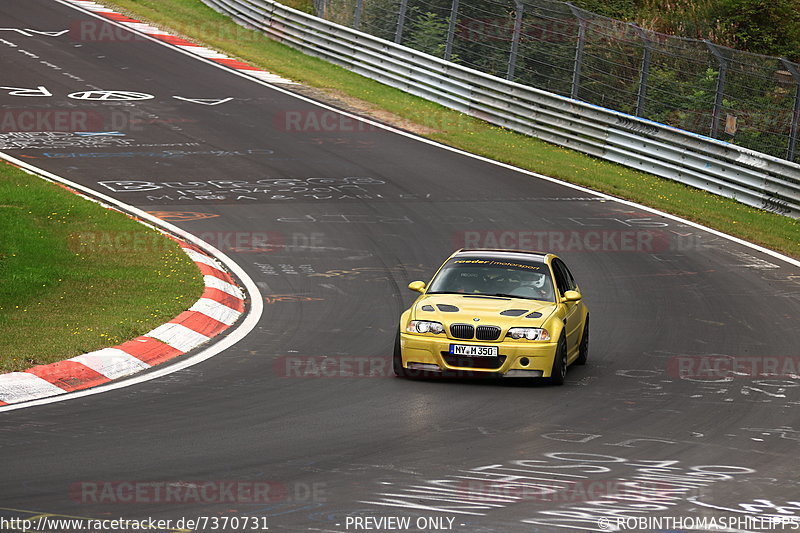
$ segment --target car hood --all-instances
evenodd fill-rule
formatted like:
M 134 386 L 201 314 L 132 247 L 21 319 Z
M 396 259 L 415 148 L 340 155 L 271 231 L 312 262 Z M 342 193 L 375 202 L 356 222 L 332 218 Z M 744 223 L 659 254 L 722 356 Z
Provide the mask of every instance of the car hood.
M 466 323 L 476 322 L 476 325 L 496 325 L 501 327 L 522 326 L 538 327 L 555 311 L 556 303 L 527 299 L 490 297 L 475 295 L 445 294 L 422 295 L 415 303 L 413 315 L 415 320 L 430 320 L 448 324 L 461 322 Z M 476 317 L 480 321 L 473 321 Z

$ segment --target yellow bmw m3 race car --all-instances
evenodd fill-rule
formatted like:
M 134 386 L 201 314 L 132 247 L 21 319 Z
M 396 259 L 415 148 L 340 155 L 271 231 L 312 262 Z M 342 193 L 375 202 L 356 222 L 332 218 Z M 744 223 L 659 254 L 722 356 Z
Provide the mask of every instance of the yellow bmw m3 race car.
M 417 280 L 409 284 L 409 289 L 422 293 L 401 316 L 393 356 L 393 369 L 397 376 L 427 375 L 434 373 L 441 375 L 492 375 L 506 377 L 543 378 L 556 385 L 563 385 L 569 364 L 584 365 L 588 359 L 589 315 L 578 286 L 565 263 L 554 254 L 522 251 L 481 250 L 458 250 L 443 263 L 429 284 Z

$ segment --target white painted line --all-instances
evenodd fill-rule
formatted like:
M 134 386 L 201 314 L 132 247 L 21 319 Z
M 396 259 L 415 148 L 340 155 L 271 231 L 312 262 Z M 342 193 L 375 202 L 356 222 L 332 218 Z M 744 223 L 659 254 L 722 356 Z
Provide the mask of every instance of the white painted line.
M 39 168 L 21 160 L 0 152 L 0 158 L 43 178 L 62 184 L 87 195 L 102 205 L 107 205 L 134 215 L 154 227 L 162 228 L 205 251 L 222 262 L 244 285 L 249 301 L 248 313 L 238 326 L 218 341 L 203 349 L 196 354 L 179 359 L 175 362 L 153 370 L 145 374 L 139 374 L 127 379 L 84 390 L 67 393 L 59 388 L 59 396 L 52 396 L 0 407 L 0 412 L 10 411 L 95 395 L 160 378 L 193 366 L 213 357 L 239 342 L 255 328 L 259 321 L 263 312 L 263 299 L 256 284 L 242 268 L 218 249 L 194 235 L 168 222 L 162 220 L 144 211 L 102 193 Z
M 177 47 L 191 52 L 202 57 L 208 58 L 227 59 L 229 58 L 229 56 L 211 49 L 203 47 L 192 47 L 177 45 Z
M 139 22 L 121 22 L 126 28 L 150 34 L 163 34 L 163 31 L 151 25 Z
M 127 376 L 140 371 L 150 368 L 151 366 L 127 353 L 119 349 L 113 348 L 106 348 L 97 351 L 88 353 L 69 359 L 70 360 L 84 365 L 98 373 L 111 379 L 115 379 Z
M 206 298 L 201 298 L 188 310 L 201 313 L 213 319 L 223 323 L 229 326 L 235 323 L 241 313 L 216 301 Z
M 269 72 L 267 71 L 248 71 L 247 75 L 251 77 L 258 78 L 259 80 L 271 83 L 280 83 L 286 85 L 299 85 L 299 83 L 290 80 Z
M 44 395 L 50 396 L 64 394 L 67 392 L 35 375 L 24 372 L 13 372 L 0 375 L 0 401 L 7 402 L 21 402 L 40 397 Z
M 196 263 L 202 263 L 222 271 L 224 271 L 223 267 L 219 263 L 209 256 L 195 251 L 189 248 L 183 248 L 184 252 Z
M 244 296 L 239 288 L 216 277 L 209 275 L 205 275 L 204 278 L 205 286 L 208 287 L 218 289 L 240 299 L 244 299 Z
M 214 106 L 226 103 L 233 100 L 233 97 L 223 98 L 189 98 L 178 96 L 173 96 L 173 98 L 180 100 L 194 103 L 209 106 Z
M 181 324 L 171 323 L 166 323 L 145 334 L 145 336 L 155 338 L 184 353 L 189 351 L 197 347 L 210 340 L 210 338 L 195 331 Z
M 250 71 L 246 72 L 230 69 L 213 61 L 211 61 L 149 36 L 141 34 L 145 37 L 196 59 L 226 70 L 233 74 L 260 84 L 286 95 L 361 122 L 432 146 L 504 168 L 546 181 L 558 184 L 591 195 L 649 212 L 704 231 L 779 259 L 794 266 L 800 267 L 800 261 L 780 253 L 671 214 L 631 201 L 615 197 L 610 195 L 508 164 L 497 161 L 437 142 L 342 110 L 314 100 L 310 98 L 273 84 L 278 82 L 270 82 L 258 79 L 258 71 Z M 80 7 L 70 3 L 70 0 L 55 0 L 58 2 L 76 9 Z M 106 20 L 98 15 L 93 16 Z

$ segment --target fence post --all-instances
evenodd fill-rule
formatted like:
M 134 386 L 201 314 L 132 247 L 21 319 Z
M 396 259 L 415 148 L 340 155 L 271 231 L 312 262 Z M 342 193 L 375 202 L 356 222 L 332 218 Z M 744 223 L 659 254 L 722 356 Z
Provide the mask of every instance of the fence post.
M 567 5 L 571 9 L 572 13 L 579 21 L 579 31 L 574 63 L 571 93 L 571 97 L 574 99 L 578 99 L 581 75 L 581 71 L 583 56 L 585 42 L 586 22 L 581 16 L 578 8 L 567 1 Z
M 634 23 L 630 23 L 631 26 L 643 42 L 643 52 L 642 61 L 640 69 L 640 76 L 639 85 L 637 93 L 637 101 L 635 115 L 640 117 L 645 113 L 647 85 L 649 76 L 649 71 L 651 55 L 651 50 L 650 41 L 647 37 L 645 31 Z
M 405 18 L 407 10 L 408 0 L 401 0 L 399 8 L 397 25 L 396 30 L 394 41 L 395 43 L 400 44 L 402 40 Z
M 717 61 L 719 66 L 714 107 L 712 111 L 712 122 L 710 130 L 710 136 L 715 139 L 718 135 L 720 114 L 722 108 L 724 89 L 728 63 L 719 50 L 718 47 L 708 40 L 703 41 Z
M 521 34 L 521 29 L 524 13 L 524 5 L 521 0 L 515 0 L 516 6 L 515 19 L 513 31 L 511 48 L 509 58 L 507 74 L 506 79 L 513 81 L 518 52 L 519 43 Z
M 353 28 L 357 30 L 360 28 L 360 22 L 361 16 L 363 9 L 363 0 L 356 0 L 356 5 L 354 15 Z
M 443 60 L 450 60 L 452 54 L 452 50 L 455 31 L 456 23 L 458 15 L 459 0 L 452 0 L 451 10 L 449 23 L 445 50 Z
M 780 59 L 786 70 L 790 72 L 796 84 L 796 88 L 793 112 L 793 116 L 786 159 L 790 161 L 794 161 L 798 139 L 800 132 L 800 70 L 797 65 L 784 58 Z

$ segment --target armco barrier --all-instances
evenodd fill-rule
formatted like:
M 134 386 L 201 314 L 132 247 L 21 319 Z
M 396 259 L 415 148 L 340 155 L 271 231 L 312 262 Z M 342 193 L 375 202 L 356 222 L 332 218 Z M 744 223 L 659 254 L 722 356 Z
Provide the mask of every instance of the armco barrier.
M 525 86 L 467 68 L 313 16 L 269 0 L 202 0 L 206 4 L 244 26 L 262 31 L 272 38 L 383 83 L 500 126 L 604 159 L 738 200 L 742 203 L 800 219 L 800 165 L 710 138 Z

